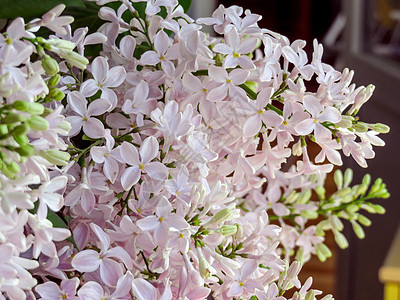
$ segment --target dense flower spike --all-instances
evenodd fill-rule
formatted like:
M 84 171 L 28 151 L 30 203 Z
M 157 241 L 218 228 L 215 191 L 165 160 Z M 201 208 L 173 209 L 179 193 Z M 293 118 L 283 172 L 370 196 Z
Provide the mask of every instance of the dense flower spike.
M 307 58 L 304 41 L 289 42 L 287 38 L 256 25 L 261 17 L 237 6 L 219 6 L 210 18 L 192 20 L 175 0 L 92 0 L 100 6 L 99 15 L 106 23 L 89 36 L 87 27 L 71 32 L 72 17 L 61 16 L 64 5 L 57 6 L 42 17 L 25 24 L 22 18 L 16 18 L 0 36 L 0 203 L 0 299 L 206 299 L 210 294 L 216 299 L 315 299 L 321 292 L 311 289 L 312 278 L 302 284 L 297 278 L 302 266 L 315 254 L 323 262 L 332 255 L 324 240 L 324 231 L 332 230 L 339 247 L 346 248 L 348 243 L 344 235 L 342 219 L 350 220 L 357 237 L 365 237 L 361 225 L 368 226 L 372 222 L 360 212 L 385 213 L 382 206 L 370 203 L 368 199 L 390 197 L 380 178 L 371 185 L 371 177 L 366 175 L 361 184 L 351 186 L 352 171 L 335 171 L 336 192 L 327 196 L 323 182 L 333 166 L 342 164 L 341 153 L 352 157 L 364 168 L 374 156 L 373 146 L 385 145 L 378 135 L 389 131 L 387 125 L 362 123 L 356 114 L 372 94 L 373 86 L 357 87 L 350 82 L 354 73 L 346 69 L 341 72 L 321 62 L 323 47 L 315 41 L 311 62 Z M 89 61 L 85 46 L 99 43 L 103 50 Z M 42 25 L 56 34 L 45 39 L 34 34 Z M 215 38 L 201 31 L 203 24 L 211 25 L 219 36 Z M 310 79 L 319 84 L 315 92 L 307 89 Z M 309 148 L 312 144 L 321 150 L 314 158 Z M 117 1 L 117 12 L 104 4 Z M 311 226 L 308 221 L 319 217 L 320 221 Z

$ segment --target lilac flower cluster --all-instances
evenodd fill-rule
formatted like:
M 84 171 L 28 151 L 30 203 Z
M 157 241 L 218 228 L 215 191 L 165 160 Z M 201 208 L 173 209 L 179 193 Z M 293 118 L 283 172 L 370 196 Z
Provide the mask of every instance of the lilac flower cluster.
M 64 6 L 59 5 L 42 17 L 25 24 L 22 18 L 16 18 L 0 36 L 0 214 L 0 299 L 138 299 L 142 300 L 205 299 L 211 294 L 215 299 L 310 300 L 323 292 L 311 289 L 312 277 L 302 284 L 297 278 L 302 266 L 315 254 L 323 262 L 332 255 L 324 240 L 325 231 L 332 230 L 339 247 L 347 247 L 341 219 L 349 220 L 359 238 L 365 237 L 361 225 L 370 226 L 370 220 L 359 212 L 384 213 L 383 206 L 371 203 L 369 199 L 390 197 L 380 178 L 370 187 L 371 177 L 366 175 L 361 184 L 350 186 L 353 172 L 336 170 L 334 177 L 338 191 L 327 196 L 324 186 L 326 175 L 342 163 L 341 155 L 351 156 L 364 168 L 374 156 L 373 146 L 385 145 L 377 134 L 389 132 L 387 125 L 363 123 L 356 114 L 373 93 L 373 86 L 357 87 L 351 83 L 353 72 L 345 69 L 342 73 L 322 62 L 322 46 L 315 41 L 312 59 L 308 60 L 301 39 L 291 43 L 287 38 L 257 25 L 261 17 L 236 6 L 226 8 L 221 5 L 209 18 L 191 19 L 176 0 L 120 1 L 117 11 L 105 5 L 111 0 L 97 0 L 99 15 L 105 22 L 96 33 L 89 34 L 86 27 L 71 32 L 72 17 L 61 16 Z M 87 60 L 84 53 L 87 45 L 102 44 L 100 55 Z M 56 34 L 45 39 L 34 35 L 40 27 L 46 27 Z M 217 37 L 210 36 L 200 30 L 205 25 L 213 26 Z M 317 91 L 307 90 L 307 81 L 318 83 Z M 308 152 L 311 144 L 321 150 L 315 157 Z M 318 225 L 310 225 L 308 221 L 319 217 Z M 146 4 L 141 13 L 137 4 Z

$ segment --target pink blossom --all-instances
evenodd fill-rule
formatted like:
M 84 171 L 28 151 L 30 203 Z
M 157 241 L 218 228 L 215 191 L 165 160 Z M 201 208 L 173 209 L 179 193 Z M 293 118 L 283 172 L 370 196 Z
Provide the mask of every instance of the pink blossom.
M 146 172 L 152 179 L 159 180 L 166 180 L 168 172 L 166 166 L 159 162 L 151 162 L 158 154 L 159 150 L 159 146 L 157 140 L 153 137 L 147 137 L 143 142 L 138 152 L 135 146 L 127 142 L 123 142 L 121 146 L 121 156 L 123 161 L 127 163 L 132 166 L 125 170 L 121 178 L 121 183 L 125 190 L 129 190 L 132 186 L 138 182 L 140 178 L 142 172 Z
M 111 106 L 110 101 L 103 99 L 97 99 L 90 103 L 87 108 L 87 101 L 82 93 L 75 91 L 68 94 L 68 103 L 71 108 L 79 116 L 69 116 L 65 119 L 71 124 L 72 128 L 69 133 L 70 136 L 73 136 L 79 133 L 80 129 L 83 127 L 83 132 L 91 138 L 99 138 L 104 136 L 104 126 L 102 122 L 98 119 L 92 116 L 98 116 L 105 113 Z

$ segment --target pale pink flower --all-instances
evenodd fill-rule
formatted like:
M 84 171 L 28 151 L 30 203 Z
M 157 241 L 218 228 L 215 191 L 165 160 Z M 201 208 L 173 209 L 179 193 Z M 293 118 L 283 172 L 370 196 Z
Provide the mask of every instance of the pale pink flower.
M 336 108 L 332 107 L 324 108 L 317 98 L 311 95 L 306 95 L 303 100 L 303 105 L 306 110 L 311 114 L 311 118 L 303 121 L 299 123 L 295 126 L 295 129 L 298 134 L 305 135 L 309 134 L 314 131 L 315 140 L 318 142 L 320 141 L 322 142 L 328 139 L 330 140 L 331 134 L 330 130 L 325 127 L 320 123 L 327 122 L 336 123 L 340 122 L 341 118 L 341 114 Z
M 251 276 L 256 270 L 258 266 L 257 262 L 254 260 L 246 260 L 241 267 L 240 272 L 236 273 L 234 281 L 231 284 L 227 293 L 228 297 L 238 297 L 245 293 L 253 293 L 256 288 L 262 290 L 262 286 L 260 282 L 254 279 L 250 278 Z
M 41 252 L 50 257 L 55 257 L 57 254 L 56 248 L 53 241 L 63 241 L 67 239 L 71 234 L 69 230 L 64 228 L 55 228 L 51 222 L 47 218 L 48 210 L 46 205 L 40 203 L 36 214 L 34 215 L 30 214 L 29 217 L 28 223 L 32 229 L 35 235 L 35 239 L 33 245 L 33 257 L 38 258 Z
M 255 67 L 251 59 L 247 54 L 252 53 L 255 48 L 257 43 L 257 39 L 253 37 L 245 38 L 241 39 L 235 27 L 234 27 L 228 32 L 230 33 L 225 34 L 226 43 L 220 43 L 213 47 L 213 51 L 221 53 L 227 55 L 224 62 L 224 68 L 234 68 L 238 65 L 244 69 L 254 69 Z
M 121 66 L 116 66 L 110 69 L 107 61 L 104 57 L 98 56 L 93 61 L 91 65 L 92 74 L 95 79 L 90 79 L 85 81 L 81 86 L 80 90 L 85 97 L 90 97 L 97 93 L 100 89 L 102 93 L 101 96 L 109 101 L 111 104 L 108 110 L 114 109 L 117 104 L 117 98 L 115 94 L 111 89 L 118 87 L 123 83 L 126 77 L 126 73 L 125 69 Z
M 111 103 L 107 100 L 103 99 L 97 99 L 90 103 L 87 108 L 87 101 L 84 95 L 79 92 L 75 91 L 68 94 L 67 99 L 68 103 L 70 107 L 78 116 L 69 116 L 65 119 L 71 124 L 71 129 L 69 133 L 70 137 L 71 136 L 77 135 L 82 127 L 84 132 L 88 137 L 93 138 L 100 138 L 104 136 L 104 126 L 102 122 L 98 119 L 91 116 L 98 116 L 103 114 L 111 107 Z
M 42 184 L 37 191 L 39 199 L 47 205 L 51 210 L 56 212 L 60 210 L 64 204 L 64 200 L 62 194 L 56 193 L 55 192 L 60 190 L 64 188 L 67 184 L 68 180 L 67 176 L 58 176 Z
M 236 96 L 236 95 L 242 98 L 246 98 L 244 91 L 237 85 L 243 84 L 247 79 L 249 75 L 249 72 L 241 69 L 235 69 L 229 73 L 223 68 L 211 65 L 209 68 L 209 75 L 211 79 L 220 84 L 219 86 L 210 90 L 207 96 L 207 99 L 214 102 L 218 101 L 222 101 L 228 94 L 232 97 Z
M 137 115 L 139 114 L 143 115 L 147 115 L 151 113 L 156 107 L 156 101 L 149 97 L 149 85 L 143 80 L 134 88 L 129 89 L 125 94 L 125 101 L 122 107 L 123 112 L 127 114 L 133 114 Z
M 118 280 L 123 275 L 123 268 L 115 259 L 121 260 L 128 269 L 132 269 L 132 263 L 129 254 L 122 248 L 118 246 L 110 249 L 110 237 L 97 225 L 91 222 L 90 226 L 96 235 L 100 243 L 100 252 L 91 249 L 78 252 L 73 258 L 71 263 L 74 268 L 80 272 L 93 272 L 100 268 L 100 277 L 108 286 L 115 286 Z
M 261 90 L 257 96 L 256 103 L 252 102 L 248 103 L 249 109 L 253 113 L 246 121 L 243 126 L 243 132 L 245 137 L 252 137 L 259 133 L 263 123 L 268 127 L 275 127 L 281 124 L 284 119 L 275 112 L 271 110 L 266 110 L 266 107 L 269 103 L 274 91 L 272 88 L 267 88 L 262 90 Z
M 159 245 L 163 247 L 165 246 L 168 240 L 168 233 L 171 228 L 178 230 L 183 230 L 189 228 L 189 224 L 185 220 L 183 217 L 176 213 L 172 213 L 172 206 L 170 202 L 163 196 L 158 204 L 155 209 L 155 215 L 148 216 L 143 219 L 137 220 L 137 226 L 144 231 L 153 231 L 155 242 Z
M 64 10 L 66 6 L 64 4 L 60 4 L 55 7 L 42 16 L 42 19 L 40 23 L 40 26 L 46 27 L 51 30 L 61 35 L 63 35 L 67 34 L 66 28 L 64 27 L 73 22 L 74 18 L 70 16 L 60 16 L 61 14 Z
M 120 153 L 119 148 L 114 148 L 115 141 L 111 134 L 110 130 L 106 128 L 105 132 L 106 146 L 95 146 L 90 149 L 90 153 L 93 159 L 96 163 L 100 164 L 104 163 L 103 167 L 103 171 L 107 178 L 113 183 L 115 182 L 119 173 L 119 165 L 117 161 L 121 161 L 121 157 Z
M 161 29 L 154 38 L 154 51 L 146 51 L 141 57 L 139 62 L 143 65 L 156 65 L 159 63 L 161 63 L 162 68 L 164 71 L 173 69 L 173 65 L 169 58 L 169 53 L 168 51 L 171 45 L 171 41 L 167 34 Z
M 156 180 L 167 180 L 168 170 L 164 164 L 152 160 L 159 154 L 159 145 L 157 140 L 151 136 L 144 140 L 138 152 L 135 146 L 127 142 L 123 142 L 120 149 L 121 155 L 121 159 L 126 163 L 130 165 L 124 172 L 121 178 L 121 183 L 124 189 L 128 190 L 139 181 L 142 172 L 146 172 L 149 177 Z
M 76 294 L 76 290 L 78 287 L 80 282 L 78 278 L 76 277 L 69 279 L 65 279 L 61 281 L 60 286 L 55 283 L 51 281 L 46 282 L 42 284 L 40 284 L 35 287 L 35 291 L 40 295 L 40 299 L 47 300 L 62 299 L 79 300 L 79 297 L 75 296 Z

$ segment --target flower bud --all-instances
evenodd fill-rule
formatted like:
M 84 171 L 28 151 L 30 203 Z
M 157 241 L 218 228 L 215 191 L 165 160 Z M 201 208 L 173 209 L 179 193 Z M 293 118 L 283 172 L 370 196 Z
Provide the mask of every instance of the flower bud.
M 3 119 L 3 123 L 6 124 L 13 124 L 18 122 L 22 122 L 26 120 L 25 116 L 21 114 L 13 113 L 9 112 Z
M 210 266 L 208 262 L 204 257 L 202 254 L 199 258 L 199 269 L 201 276 L 205 279 L 209 279 L 211 275 Z
M 310 199 L 312 195 L 312 191 L 309 189 L 306 190 L 301 192 L 297 201 L 298 204 L 306 204 Z
M 34 152 L 34 148 L 31 145 L 27 144 L 20 147 L 15 150 L 19 155 L 23 157 L 27 157 L 32 156 Z
M 326 189 L 322 186 L 317 186 L 315 189 L 315 190 L 317 194 L 320 199 L 324 200 L 325 198 Z
M 54 149 L 48 149 L 50 150 L 40 152 L 41 156 L 51 163 L 56 165 L 60 165 L 63 166 L 67 165 L 70 159 L 70 155 L 66 152 Z
M 379 133 L 384 133 L 384 134 L 389 132 L 390 131 L 390 127 L 384 124 L 380 123 L 377 123 L 373 125 L 373 130 L 374 130 Z
M 20 100 L 16 100 L 18 101 L 15 101 L 12 105 L 13 108 L 20 111 L 27 111 L 29 108 L 29 102 L 24 101 Z
M 334 124 L 337 126 L 343 128 L 347 128 L 352 127 L 352 121 L 355 119 L 351 116 L 346 115 L 342 115 L 341 121 L 337 123 Z
M 318 218 L 318 212 L 311 210 L 305 210 L 301 212 L 301 216 L 305 217 L 305 218 L 309 219 L 309 220 Z
M 242 238 L 244 233 L 243 230 L 243 226 L 237 223 L 235 224 L 237 228 L 236 237 L 236 239 L 240 239 Z M 238 250 L 238 247 L 237 248 Z
M 354 196 L 355 198 L 366 193 L 368 189 L 368 185 L 362 184 L 358 185 L 357 184 L 355 191 L 355 196 Z
M 339 169 L 337 169 L 334 173 L 334 181 L 338 189 L 341 189 L 343 186 L 343 174 L 341 170 Z
M 85 57 L 77 53 L 72 51 L 67 51 L 66 54 L 65 59 L 72 65 L 80 69 L 84 70 L 89 62 Z
M 12 132 L 14 137 L 16 136 L 20 136 L 24 135 L 28 132 L 30 128 L 29 124 L 25 123 L 22 123 L 14 128 Z
M 346 210 L 351 213 L 354 213 L 358 211 L 359 209 L 358 205 L 354 204 L 349 204 L 351 205 L 347 206 Z
M 336 242 L 341 249 L 344 249 L 348 247 L 348 242 L 346 238 L 341 232 L 335 231 L 334 232 L 334 237 Z
M 57 86 L 57 85 L 59 82 L 61 77 L 60 74 L 56 74 L 50 78 L 48 82 L 49 86 L 53 86 L 53 87 Z
M 214 224 L 221 223 L 228 219 L 232 214 L 231 210 L 228 208 L 226 208 L 216 213 L 205 225 L 210 225 Z
M 67 50 L 71 51 L 72 50 L 75 48 L 75 44 L 72 42 L 60 39 L 50 39 L 46 41 L 48 42 L 47 43 L 56 48 Z
M 30 126 L 33 130 L 41 131 L 45 131 L 49 129 L 49 124 L 47 120 L 42 117 L 38 116 L 31 116 L 31 118 L 27 121 Z
M 42 66 L 45 71 L 47 74 L 52 76 L 58 73 L 59 71 L 59 66 L 57 61 L 49 56 L 50 55 L 45 55 L 45 56 L 42 61 Z
M 217 233 L 219 233 L 223 235 L 224 236 L 228 236 L 233 235 L 237 232 L 237 228 L 236 225 L 223 225 L 218 229 L 214 231 Z
M 375 213 L 380 214 L 385 214 L 386 211 L 385 208 L 380 205 L 377 204 L 373 205 L 373 206 Z
M 353 127 L 356 131 L 361 133 L 369 131 L 368 130 L 368 125 L 363 122 L 358 122 L 354 124 L 353 123 Z
M 306 295 L 304 300 L 314 300 L 315 298 L 315 294 L 314 290 L 309 290 L 311 291 L 308 291 Z
M 0 161 L 0 171 L 6 176 L 10 178 L 14 178 L 15 177 L 15 173 L 9 170 L 6 164 L 2 161 Z M 4 211 L 4 206 L 3 209 Z
M 67 121 L 64 120 L 58 124 L 57 127 L 58 128 L 64 131 L 65 131 L 65 135 L 67 135 L 71 129 L 72 128 L 70 123 Z
M 365 233 L 363 229 L 358 223 L 354 221 L 353 223 L 352 221 L 352 224 L 353 230 L 359 239 L 364 239 L 365 237 Z
M 8 132 L 8 126 L 5 124 L 0 124 L 0 136 L 3 135 L 4 135 L 8 134 L 9 130 Z
M 377 192 L 381 189 L 381 186 L 383 182 L 381 178 L 377 178 L 372 186 L 370 190 L 370 194 L 373 194 Z
M 62 91 L 58 91 L 56 95 L 54 96 L 54 100 L 56 101 L 60 101 L 64 99 L 65 95 Z
M 298 192 L 297 194 L 297 192 L 293 190 L 286 199 L 285 202 L 286 203 L 293 203 L 297 201 L 299 194 Z
M 344 227 L 344 226 L 342 222 L 338 216 L 334 215 L 333 215 L 331 219 L 331 223 L 333 228 L 338 231 L 342 231 Z
M 13 133 L 13 137 L 16 142 L 21 146 L 27 145 L 29 142 L 29 141 L 26 135 L 14 135 Z
M 19 165 L 15 162 L 14 161 L 10 162 L 7 166 L 8 170 L 9 170 L 14 173 L 16 174 L 20 172 L 20 170 L 21 170 Z
M 362 184 L 363 184 L 367 186 L 369 186 L 371 182 L 371 178 L 370 174 L 365 174 L 362 180 Z
M 365 226 L 367 226 L 367 227 L 371 225 L 371 223 L 372 223 L 370 219 L 369 219 L 363 215 L 359 214 L 358 217 L 358 222 Z
M 353 170 L 349 168 L 348 167 L 345 171 L 344 176 L 344 186 L 347 187 L 348 187 L 351 182 L 353 178 Z

